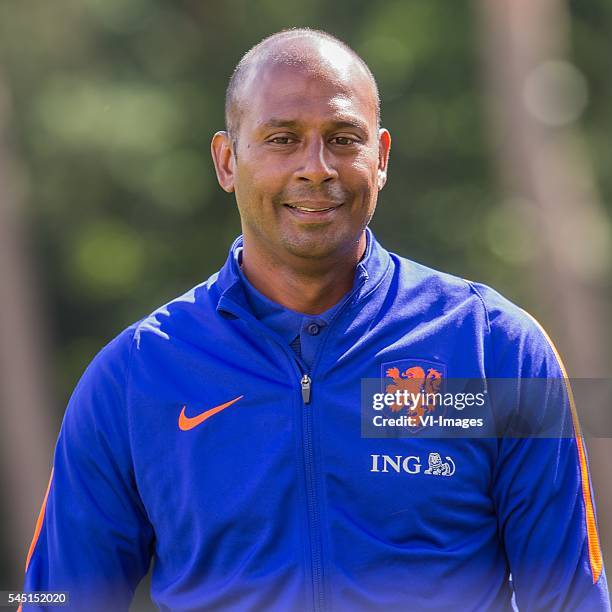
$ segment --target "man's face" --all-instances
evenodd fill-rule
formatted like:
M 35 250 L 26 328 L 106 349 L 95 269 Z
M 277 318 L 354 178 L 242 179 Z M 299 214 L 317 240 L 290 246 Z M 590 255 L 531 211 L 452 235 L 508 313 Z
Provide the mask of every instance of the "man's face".
M 239 128 L 229 191 L 234 190 L 241 217 L 247 256 L 250 249 L 265 251 L 274 258 L 296 257 L 305 258 L 346 257 L 357 249 L 364 229 L 374 213 L 379 188 L 384 184 L 389 146 L 388 132 L 377 128 L 376 101 L 371 84 L 358 66 L 335 66 L 331 63 L 309 69 L 281 64 L 268 64 L 244 85 Z

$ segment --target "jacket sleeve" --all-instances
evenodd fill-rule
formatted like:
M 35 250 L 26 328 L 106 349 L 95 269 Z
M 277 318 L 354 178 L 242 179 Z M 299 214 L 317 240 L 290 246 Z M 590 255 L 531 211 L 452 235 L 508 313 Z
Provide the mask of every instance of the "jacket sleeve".
M 571 388 L 566 372 L 556 349 L 540 325 L 525 313 L 521 313 L 522 325 L 500 316 L 492 321 L 492 336 L 497 366 L 495 376 L 516 379 L 519 389 L 517 410 L 522 413 L 519 423 L 535 423 L 531 431 L 523 430 L 523 437 L 501 436 L 498 440 L 498 458 L 493 477 L 493 495 L 498 517 L 498 530 L 506 553 L 518 610 L 524 611 L 544 611 L 567 610 L 610 611 L 610 603 L 596 522 L 596 514 L 585 443 L 581 433 Z M 539 392 L 529 392 L 528 384 L 536 378 Z M 546 437 L 538 434 L 542 430 L 537 424 L 548 426 Z
M 127 610 L 137 584 L 147 572 L 152 554 L 153 531 L 136 486 L 131 458 L 128 415 L 125 399 L 133 332 L 132 326 L 102 350 L 89 366 L 77 386 L 68 405 L 57 442 L 50 481 L 26 561 L 25 591 L 64 591 L 69 593 L 68 610 L 90 611 Z M 24 604 L 23 610 L 53 610 L 58 609 Z

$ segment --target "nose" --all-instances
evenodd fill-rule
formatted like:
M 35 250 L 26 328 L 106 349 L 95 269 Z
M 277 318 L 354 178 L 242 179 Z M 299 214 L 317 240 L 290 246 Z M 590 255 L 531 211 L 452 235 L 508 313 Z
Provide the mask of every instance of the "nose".
M 296 172 L 297 178 L 300 182 L 306 182 L 318 185 L 323 183 L 332 181 L 338 177 L 338 173 L 334 166 L 330 161 L 330 154 L 325 145 L 324 139 L 314 139 L 305 145 L 303 151 L 302 163 Z

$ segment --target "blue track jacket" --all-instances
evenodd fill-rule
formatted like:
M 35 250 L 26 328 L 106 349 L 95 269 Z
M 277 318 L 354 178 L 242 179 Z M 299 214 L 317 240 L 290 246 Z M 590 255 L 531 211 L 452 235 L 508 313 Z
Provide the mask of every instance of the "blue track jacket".
M 369 248 L 357 268 L 352 294 L 336 312 L 309 370 L 282 338 L 258 321 L 250 311 L 236 264 L 237 239 L 223 268 L 208 280 L 124 331 L 101 351 L 86 370 L 69 403 L 58 440 L 50 483 L 27 559 L 25 591 L 69 591 L 69 611 L 127 611 L 135 589 L 153 562 L 151 596 L 159 610 L 180 612 L 208 610 L 297 611 L 512 610 L 513 592 L 519 610 L 610 610 L 584 443 L 574 414 L 575 435 L 554 439 L 484 438 L 373 438 L 361 436 L 361 380 L 429 367 L 445 377 L 556 378 L 566 376 L 555 349 L 535 320 L 488 287 L 440 273 L 386 251 L 367 229 Z M 432 469 L 431 459 L 440 456 L 443 469 Z M 44 609 L 24 604 L 23 611 Z

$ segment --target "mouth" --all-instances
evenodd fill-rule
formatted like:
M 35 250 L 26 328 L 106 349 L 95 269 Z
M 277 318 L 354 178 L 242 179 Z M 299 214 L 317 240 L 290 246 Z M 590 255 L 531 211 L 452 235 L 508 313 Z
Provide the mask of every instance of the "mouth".
M 299 205 L 286 204 L 287 207 L 304 212 L 312 213 L 319 212 L 323 212 L 331 210 L 336 207 L 318 208 L 313 208 L 305 206 Z
M 291 203 L 286 203 L 283 205 L 301 216 L 323 217 L 340 207 L 344 203 L 316 202 L 295 202 Z

